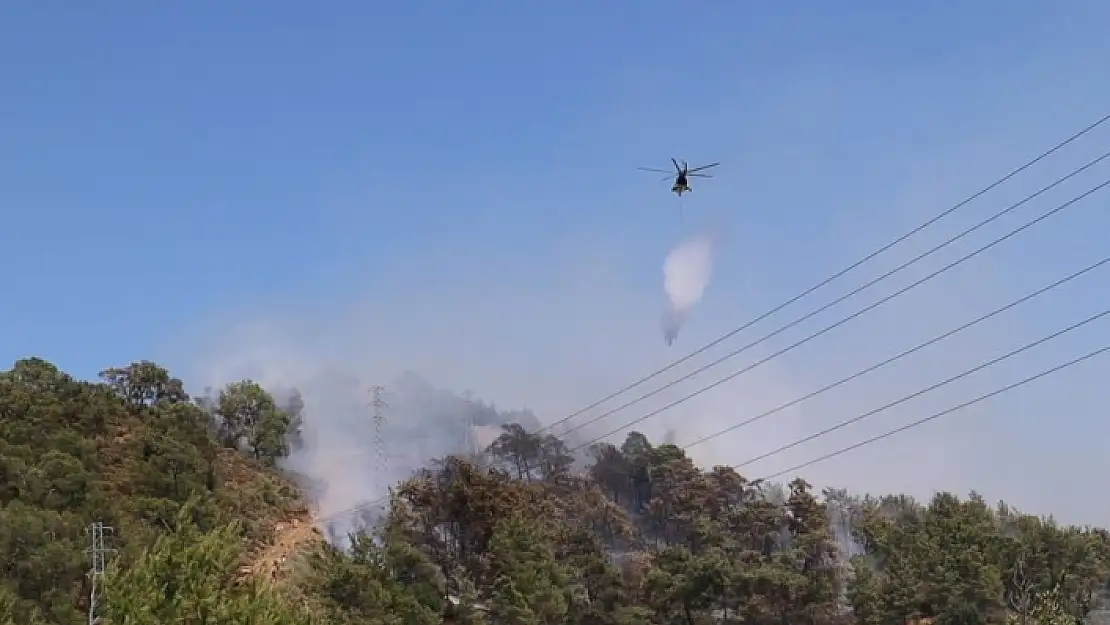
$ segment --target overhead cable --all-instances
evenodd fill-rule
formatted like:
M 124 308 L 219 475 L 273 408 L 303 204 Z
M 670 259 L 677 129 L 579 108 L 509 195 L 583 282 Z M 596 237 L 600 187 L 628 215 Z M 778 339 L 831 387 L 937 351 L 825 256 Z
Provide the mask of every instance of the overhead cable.
M 826 278 L 766 312 L 663 367 L 556 421 L 540 428 L 537 432 L 545 431 L 569 421 L 629 391 L 714 347 L 755 324 L 809 295 L 860 266 L 977 199 L 1090 132 L 1110 119 L 1109 113 L 1054 146 L 954 205 L 869 254 Z
M 882 361 L 803 396 L 780 405 L 750 418 L 698 439 L 684 446 L 685 450 L 741 428 L 780 412 L 877 370 L 951 337 L 957 334 L 1055 289 L 1110 262 L 1110 255 L 1069 275 L 1023 296 L 944 333 L 912 347 Z M 742 464 L 747 464 L 756 460 L 750 460 Z
M 872 437 L 783 470 L 775 472 L 760 478 L 765 481 L 800 470 L 824 461 L 917 427 L 999 395 L 1063 370 L 1110 351 L 1110 344 L 1076 358 L 1018 381 L 955 406 L 891 430 L 879 435 Z
M 848 322 L 890 301 L 986 251 L 1071 206 L 1110 185 L 1110 178 L 1098 185 L 1033 219 L 937 270 L 861 309 L 856 312 L 805 337 L 747 366 L 667 404 L 573 448 L 573 450 L 581 449 L 672 408 L 723 384 Z

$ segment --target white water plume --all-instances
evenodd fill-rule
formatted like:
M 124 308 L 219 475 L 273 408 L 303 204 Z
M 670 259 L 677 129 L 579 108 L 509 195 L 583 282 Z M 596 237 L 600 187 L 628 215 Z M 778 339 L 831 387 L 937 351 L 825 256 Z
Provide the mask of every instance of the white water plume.
M 673 249 L 664 262 L 664 289 L 668 299 L 668 308 L 664 315 L 663 322 L 664 338 L 669 345 L 673 343 L 692 310 L 700 301 L 711 279 L 715 244 L 715 238 L 706 232 L 683 242 Z

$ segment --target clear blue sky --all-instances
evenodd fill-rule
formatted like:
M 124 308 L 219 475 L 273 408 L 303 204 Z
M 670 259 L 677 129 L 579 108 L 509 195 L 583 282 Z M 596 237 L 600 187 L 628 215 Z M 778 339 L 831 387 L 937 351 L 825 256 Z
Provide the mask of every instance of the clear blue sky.
M 598 199 L 640 198 L 655 181 L 630 171 L 638 165 L 661 166 L 672 153 L 695 159 L 732 159 L 721 175 L 751 180 L 750 164 L 776 152 L 766 94 L 804 71 L 811 76 L 853 65 L 884 76 L 973 61 L 1032 56 L 1040 46 L 1029 38 L 1057 36 L 1076 24 L 1076 3 L 1031 10 L 1036 3 L 977 2 L 977 8 L 873 1 L 842 4 L 697 3 L 333 2 L 310 6 L 300 2 L 78 3 L 7 3 L 0 11 L 0 207 L 4 211 L 0 245 L 9 264 L 0 353 L 5 358 L 39 353 L 79 372 L 149 353 L 177 326 L 207 310 L 304 284 L 335 296 L 330 280 L 351 263 L 385 262 L 419 231 L 429 247 L 453 253 L 475 238 L 498 239 L 499 254 L 536 253 L 567 229 L 619 227 L 634 238 L 670 225 L 660 211 L 606 207 Z M 534 206 L 498 203 L 501 191 L 534 185 L 569 202 L 556 210 L 538 198 Z M 910 118 L 871 120 L 910 141 L 928 135 L 928 128 Z M 779 229 L 803 217 L 765 215 Z M 823 171 L 791 174 L 821 179 L 836 173 L 836 162 Z M 814 206 L 803 218 L 820 220 L 827 209 Z M 859 136 L 859 150 L 884 138 Z M 844 110 L 828 111 L 829 124 Z
M 1109 5 L 1103 2 L 738 2 L 220 2 L 191 2 L 5 3 L 0 9 L 0 248 L 6 265 L 0 312 L 0 361 L 38 354 L 81 376 L 136 358 L 172 359 L 204 320 L 274 309 L 299 310 L 318 320 L 356 300 L 387 300 L 457 279 L 528 284 L 538 299 L 571 249 L 605 250 L 631 298 L 658 298 L 660 259 L 683 231 L 665 186 L 636 166 L 666 166 L 668 156 L 724 161 L 716 179 L 700 182 L 685 212 L 723 215 L 742 244 L 725 248 L 699 322 L 681 349 L 729 328 L 905 229 L 1106 112 Z M 1081 264 L 1061 258 L 1104 243 L 1105 221 L 1063 226 L 1035 253 L 1012 251 L 995 261 L 991 284 L 1037 282 Z M 675 355 L 658 341 L 656 308 L 625 323 L 650 329 L 651 352 L 608 373 L 618 382 L 644 372 L 644 362 Z M 1107 141 L 1099 143 L 1044 174 L 1062 172 Z M 550 299 L 574 299 L 551 286 Z M 1093 287 L 1072 297 L 1089 303 Z

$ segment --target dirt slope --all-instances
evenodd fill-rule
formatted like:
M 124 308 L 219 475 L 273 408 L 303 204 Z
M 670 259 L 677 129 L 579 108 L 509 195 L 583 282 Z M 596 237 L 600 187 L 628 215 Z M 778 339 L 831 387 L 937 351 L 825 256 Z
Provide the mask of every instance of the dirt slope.
M 300 551 L 325 540 L 314 524 L 311 512 L 305 508 L 301 513 L 277 523 L 273 528 L 273 537 L 272 542 L 253 555 L 245 566 L 239 571 L 243 574 L 252 574 L 267 582 L 278 582 L 287 576 L 291 569 L 291 558 Z

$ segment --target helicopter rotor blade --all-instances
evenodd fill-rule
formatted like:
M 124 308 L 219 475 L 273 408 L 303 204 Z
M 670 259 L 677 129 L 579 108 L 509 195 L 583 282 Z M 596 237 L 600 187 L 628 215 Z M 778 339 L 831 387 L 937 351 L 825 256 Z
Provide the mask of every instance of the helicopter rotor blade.
M 700 173 L 688 173 L 687 176 L 690 177 L 709 178 L 714 177 L 710 174 Z
M 642 171 L 646 171 L 660 173 L 666 173 L 671 174 L 668 170 L 654 168 L 638 167 L 637 169 Z
M 660 179 L 660 181 L 670 181 L 675 179 L 675 175 L 673 174 L 667 173 L 669 174 L 665 177 Z
M 682 173 L 683 169 L 679 166 L 678 162 L 673 156 L 671 159 L 675 167 L 677 173 Z
M 718 163 L 713 163 L 696 168 L 688 171 L 688 173 L 695 172 L 714 167 L 718 166 L 721 163 L 717 162 Z

